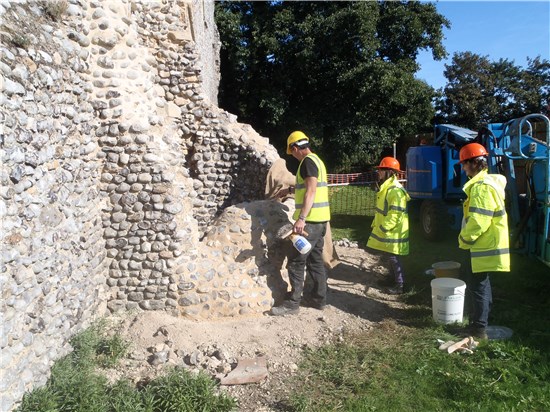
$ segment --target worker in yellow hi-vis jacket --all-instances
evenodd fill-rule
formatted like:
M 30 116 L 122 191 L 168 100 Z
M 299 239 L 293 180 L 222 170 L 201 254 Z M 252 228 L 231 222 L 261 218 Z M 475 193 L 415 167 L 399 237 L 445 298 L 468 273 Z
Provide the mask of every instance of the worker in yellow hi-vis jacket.
M 507 216 L 505 206 L 505 194 L 506 178 L 499 174 L 488 174 L 487 165 L 487 151 L 483 146 L 477 143 L 470 143 L 462 148 L 459 153 L 460 162 L 466 175 L 471 179 L 462 187 L 467 196 L 463 206 L 463 216 L 462 228 L 458 238 L 459 248 L 470 251 L 470 259 L 467 263 L 463 275 L 467 285 L 467 292 L 471 298 L 472 309 L 469 320 L 468 334 L 483 339 L 487 338 L 486 329 L 492 301 L 492 292 L 489 276 L 491 272 L 510 271 L 509 234 Z
M 309 304 L 315 308 L 321 310 L 326 306 L 327 282 L 326 270 L 323 261 L 323 251 L 324 239 L 327 229 L 327 224 L 330 220 L 330 213 L 327 174 L 325 165 L 319 157 L 311 151 L 309 139 L 302 131 L 295 131 L 288 136 L 287 143 L 287 153 L 300 161 L 296 175 L 294 224 L 293 231 L 298 234 L 302 234 L 304 230 L 309 234 L 307 238 L 312 247 L 307 253 L 303 254 L 295 250 L 288 257 L 287 267 L 291 286 L 291 291 L 288 297 L 282 304 L 271 309 L 271 314 L 277 316 L 298 313 L 305 280 L 304 269 L 313 281 L 313 289 L 310 296 L 305 297 Z
M 394 278 L 394 286 L 384 292 L 391 294 L 403 294 L 404 272 L 399 257 L 409 253 L 409 222 L 407 208 L 407 203 L 411 198 L 399 181 L 397 176 L 400 169 L 399 161 L 392 157 L 386 157 L 381 160 L 378 170 L 379 179 L 382 183 L 377 194 L 375 216 L 372 225 L 372 231 L 366 246 L 375 250 L 388 257 Z

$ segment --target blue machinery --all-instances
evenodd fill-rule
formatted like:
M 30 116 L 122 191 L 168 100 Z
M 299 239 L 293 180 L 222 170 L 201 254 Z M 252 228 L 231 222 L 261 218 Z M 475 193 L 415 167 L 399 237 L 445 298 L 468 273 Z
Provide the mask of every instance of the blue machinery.
M 490 173 L 501 173 L 507 177 L 506 197 L 511 239 L 510 246 L 514 251 L 535 256 L 550 266 L 550 121 L 546 116 L 539 114 L 532 114 L 503 123 L 490 123 L 477 132 L 451 125 L 435 125 L 434 145 L 426 145 L 409 148 L 406 155 L 407 171 L 407 189 L 413 201 L 411 206 L 418 207 L 424 235 L 429 239 L 437 239 L 449 226 L 459 228 L 462 218 L 461 202 L 465 196 L 462 190 L 466 177 L 459 163 L 459 151 L 462 146 L 475 141 L 484 145 L 489 153 L 488 164 Z

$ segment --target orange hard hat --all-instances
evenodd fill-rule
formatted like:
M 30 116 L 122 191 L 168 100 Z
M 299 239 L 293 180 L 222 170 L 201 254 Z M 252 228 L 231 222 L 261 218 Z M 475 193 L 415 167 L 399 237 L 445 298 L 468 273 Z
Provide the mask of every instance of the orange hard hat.
M 400 165 L 398 160 L 392 157 L 384 157 L 377 168 L 382 169 L 391 169 L 396 171 L 400 171 Z
M 464 146 L 460 149 L 459 156 L 460 164 L 467 160 L 475 158 L 482 156 L 487 156 L 488 154 L 484 146 L 478 143 L 471 143 Z

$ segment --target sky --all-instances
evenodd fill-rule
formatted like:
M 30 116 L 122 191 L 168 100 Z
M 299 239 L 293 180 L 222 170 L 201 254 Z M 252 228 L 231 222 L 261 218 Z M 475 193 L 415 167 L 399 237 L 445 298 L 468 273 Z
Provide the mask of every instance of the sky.
M 533 58 L 539 55 L 545 59 L 550 60 L 550 0 L 528 1 L 463 1 L 441 0 L 436 5 L 439 13 L 446 17 L 451 23 L 451 29 L 444 29 L 445 38 L 443 43 L 449 55 L 446 59 L 439 61 L 434 61 L 431 52 L 422 51 L 417 58 L 421 68 L 416 77 L 424 80 L 433 87 L 437 89 L 445 86 L 446 80 L 443 74 L 445 64 L 451 64 L 453 53 L 469 51 L 484 56 L 488 56 L 490 61 L 497 61 L 501 58 L 513 61 L 516 66 L 527 67 L 527 57 Z

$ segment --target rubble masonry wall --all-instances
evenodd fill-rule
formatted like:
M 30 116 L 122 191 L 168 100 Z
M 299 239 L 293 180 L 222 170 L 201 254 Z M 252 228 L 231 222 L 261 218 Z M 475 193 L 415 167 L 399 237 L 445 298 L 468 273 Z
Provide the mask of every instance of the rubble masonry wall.
M 60 19 L 51 19 L 41 2 L 5 2 L 0 7 L 2 42 L 0 53 L 1 122 L 0 129 L 1 183 L 0 200 L 1 235 L 0 370 L 1 411 L 13 409 L 25 391 L 45 384 L 52 363 L 70 350 L 69 338 L 109 311 L 146 310 L 167 310 L 176 315 L 203 318 L 243 315 L 267 310 L 273 301 L 269 282 L 257 259 L 261 251 L 243 259 L 239 243 L 202 240 L 206 233 L 238 233 L 246 237 L 255 234 L 253 249 L 265 243 L 263 217 L 273 204 L 252 205 L 263 196 L 266 172 L 278 155 L 267 139 L 216 106 L 219 71 L 219 40 L 213 17 L 214 1 L 70 0 Z M 222 211 L 229 210 L 236 216 L 229 224 Z M 275 209 L 282 222 L 286 216 Z

